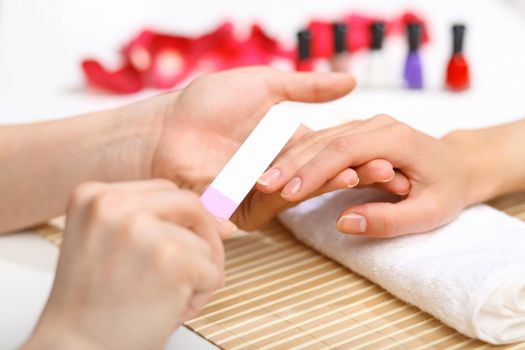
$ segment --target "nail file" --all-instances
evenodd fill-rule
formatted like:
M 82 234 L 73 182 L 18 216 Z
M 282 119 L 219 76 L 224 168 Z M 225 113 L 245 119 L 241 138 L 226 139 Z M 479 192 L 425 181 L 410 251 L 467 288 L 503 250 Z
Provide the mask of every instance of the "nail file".
M 283 103 L 273 106 L 251 133 L 215 179 L 202 195 L 201 200 L 203 204 L 211 213 L 220 218 L 229 219 L 240 204 L 253 187 L 259 178 L 284 147 L 299 127 L 299 120 L 295 117 L 297 110 L 293 111 L 293 103 Z

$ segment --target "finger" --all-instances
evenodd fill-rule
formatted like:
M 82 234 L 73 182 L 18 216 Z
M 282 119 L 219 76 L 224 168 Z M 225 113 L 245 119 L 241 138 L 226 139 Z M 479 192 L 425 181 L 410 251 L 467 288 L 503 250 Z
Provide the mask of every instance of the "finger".
M 163 179 L 151 179 L 153 180 L 120 182 L 116 183 L 88 182 L 80 184 L 73 192 L 70 200 L 69 207 L 74 206 L 83 206 L 89 203 L 98 195 L 106 191 L 143 191 L 166 188 L 177 188 L 176 184 L 170 181 Z
M 304 198 L 335 176 L 344 168 L 360 166 L 374 159 L 388 159 L 397 168 L 402 169 L 409 164 L 414 163 L 414 158 L 418 156 L 414 149 L 416 142 L 416 134 L 410 136 L 402 129 L 396 123 L 376 130 L 343 136 L 336 139 L 331 142 L 297 172 L 291 180 L 286 184 L 281 193 L 286 200 L 295 201 Z
M 375 159 L 360 166 L 355 169 L 359 177 L 360 185 L 368 185 L 376 183 L 385 183 L 389 182 L 394 179 L 395 173 L 394 168 L 392 164 L 386 160 L 380 159 Z
M 394 178 L 390 181 L 385 183 L 380 183 L 373 185 L 380 190 L 388 192 L 402 196 L 406 196 L 410 192 L 411 186 L 410 182 L 406 176 L 402 173 L 396 170 Z
M 360 183 L 360 179 L 357 172 L 353 169 L 347 168 L 340 173 L 332 179 L 330 180 L 323 186 L 317 191 L 312 196 L 317 196 L 325 193 L 330 192 L 341 189 L 352 188 L 356 186 Z
M 285 100 L 305 102 L 325 102 L 339 98 L 351 92 L 355 86 L 355 80 L 351 75 L 344 73 L 306 73 L 288 72 L 273 70 L 271 75 L 270 73 L 269 86 L 270 90 L 274 99 L 274 104 Z
M 253 194 L 247 196 L 247 197 L 232 216 L 232 220 L 238 224 L 242 229 L 250 231 L 261 228 L 282 211 L 299 204 L 301 202 L 291 202 L 284 200 L 278 192 L 272 193 L 265 193 L 255 190 Z M 333 179 L 326 183 L 326 184 L 306 198 L 307 199 L 340 189 L 346 189 L 354 187 L 360 182 L 356 172 L 352 169 L 345 169 Z
M 192 254 L 197 254 L 212 259 L 212 248 L 209 242 L 197 235 L 192 231 L 180 226 L 154 218 L 155 222 L 155 227 L 164 235 L 166 240 L 170 240 L 181 247 L 183 247 L 183 250 Z M 155 242 L 158 244 L 158 240 Z
M 216 261 L 221 261 L 224 254 L 220 237 L 218 224 L 215 219 L 203 206 L 198 196 L 192 192 L 173 188 L 157 188 L 157 189 L 144 192 L 137 194 L 126 192 L 109 192 L 101 195 L 99 199 L 98 207 L 106 211 L 111 212 L 111 208 L 113 208 L 121 203 L 125 202 L 125 208 L 120 210 L 125 210 L 128 214 L 121 214 L 121 218 L 115 218 L 116 221 L 122 221 L 125 215 L 132 216 L 133 214 L 146 212 L 158 218 L 183 227 L 193 231 L 207 241 L 211 245 Z
M 293 176 L 297 171 L 322 149 L 325 147 L 328 142 L 341 132 L 341 126 L 326 129 L 309 134 L 307 139 L 300 140 L 282 152 L 276 159 L 271 166 L 258 180 L 256 186 L 259 191 L 266 193 L 272 193 L 282 188 Z M 354 128 L 363 124 L 364 122 L 360 120 L 357 120 L 345 123 L 345 129 Z
M 369 203 L 349 208 L 342 212 L 337 222 L 337 229 L 344 233 L 363 235 L 382 238 L 388 238 L 408 234 L 423 232 L 438 226 L 440 223 L 438 219 L 434 200 L 428 196 L 422 196 L 418 198 L 411 198 L 395 203 Z
M 219 229 L 219 233 L 222 239 L 224 240 L 230 238 L 234 232 L 238 229 L 237 227 L 232 221 L 223 219 L 223 218 L 216 217 L 215 219 L 216 219 Z
M 375 130 L 395 123 L 395 119 L 386 115 L 378 115 L 365 121 L 358 120 L 349 122 L 335 127 L 326 129 L 313 134 L 306 140 L 281 154 L 267 172 L 263 176 L 263 180 L 257 188 L 262 191 L 267 193 L 271 193 L 280 189 L 297 173 L 297 171 L 329 144 L 338 138 L 343 137 L 358 133 Z M 392 171 L 389 176 L 393 176 Z

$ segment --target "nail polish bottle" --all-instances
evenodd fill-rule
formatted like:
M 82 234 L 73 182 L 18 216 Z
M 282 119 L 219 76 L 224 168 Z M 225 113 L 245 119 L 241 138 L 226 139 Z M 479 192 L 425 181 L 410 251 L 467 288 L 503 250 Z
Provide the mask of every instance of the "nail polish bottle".
M 419 50 L 421 34 L 421 25 L 416 22 L 412 22 L 407 25 L 407 32 L 409 47 L 408 54 L 405 61 L 404 72 L 403 78 L 404 76 L 405 87 L 409 89 L 422 89 L 423 87 L 422 65 Z
M 345 23 L 337 22 L 339 23 L 334 23 L 332 28 L 333 30 L 334 50 L 333 55 L 331 59 L 331 67 L 332 71 L 350 73 L 350 59 L 347 48 L 347 36 L 348 28 Z
M 313 71 L 313 59 L 311 56 L 311 46 L 312 36 L 309 30 L 305 29 L 300 31 L 297 33 L 298 47 L 297 57 L 296 64 L 296 71 Z
M 371 41 L 370 48 L 368 53 L 366 77 L 367 87 L 382 88 L 390 86 L 386 58 L 382 50 L 385 33 L 385 24 L 379 20 L 371 24 L 369 29 L 371 32 Z
M 463 54 L 463 48 L 465 29 L 466 31 L 465 25 L 457 24 L 452 26 L 453 40 L 453 52 L 448 64 L 447 68 L 446 83 L 447 87 L 452 90 L 457 91 L 468 89 L 470 84 L 469 69 L 467 62 Z

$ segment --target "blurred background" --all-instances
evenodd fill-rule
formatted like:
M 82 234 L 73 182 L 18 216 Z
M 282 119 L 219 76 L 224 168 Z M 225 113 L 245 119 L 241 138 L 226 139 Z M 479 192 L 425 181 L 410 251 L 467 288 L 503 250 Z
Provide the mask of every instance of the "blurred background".
M 416 11 L 427 23 L 431 41 L 421 49 L 426 88 L 421 91 L 410 91 L 401 88 L 383 89 L 368 89 L 360 85 L 344 103 L 345 118 L 368 117 L 381 112 L 390 114 L 432 134 L 439 135 L 453 127 L 479 126 L 521 117 L 523 110 L 523 84 L 525 76 L 525 46 L 522 39 L 525 35 L 525 0 L 445 0 L 423 1 L 377 0 L 335 0 L 313 1 L 289 0 L 246 1 L 238 0 L 215 1 L 207 0 L 178 1 L 170 0 L 98 0 L 82 1 L 60 0 L 33 1 L 29 0 L 0 0 L 0 123 L 23 122 L 65 116 L 118 105 L 158 93 L 156 89 L 147 89 L 135 94 L 121 96 L 87 89 L 80 65 L 84 58 L 96 58 L 111 68 L 119 63 L 119 49 L 145 27 L 175 34 L 194 36 L 211 31 L 224 21 L 229 19 L 234 25 L 238 35 L 243 35 L 253 21 L 258 22 L 268 34 L 290 47 L 295 45 L 296 32 L 312 20 L 337 20 L 345 15 L 355 13 L 389 19 L 401 15 L 405 10 Z M 452 93 L 443 89 L 445 70 L 452 48 L 451 25 L 457 22 L 466 23 L 465 54 L 470 65 L 472 82 L 469 90 L 459 93 Z M 390 56 L 391 73 L 401 78 L 403 57 L 406 53 L 406 38 L 402 35 L 386 41 L 386 47 L 397 53 Z
M 325 126 L 353 118 L 367 118 L 379 113 L 386 113 L 432 135 L 439 136 L 455 128 L 478 127 L 500 123 L 523 117 L 525 110 L 525 0 L 316 0 L 273 0 L 257 1 L 235 0 L 88 0 L 0 0 L 0 124 L 28 122 L 63 117 L 117 106 L 160 93 L 165 91 L 148 87 L 131 94 L 115 94 L 88 87 L 80 64 L 87 58 L 94 58 L 110 70 L 122 64 L 121 48 L 145 28 L 173 34 L 194 37 L 212 31 L 225 21 L 231 22 L 238 37 L 245 37 L 252 23 L 258 22 L 266 33 L 280 42 L 289 50 L 295 50 L 297 32 L 313 20 L 332 22 L 357 13 L 366 16 L 391 20 L 400 16 L 406 11 L 412 11 L 423 17 L 431 40 L 420 49 L 424 78 L 424 89 L 409 90 L 402 87 L 403 64 L 408 51 L 406 35 L 388 36 L 384 47 L 393 82 L 389 88 L 368 88 L 363 81 L 364 67 L 369 59 L 367 50 L 350 54 L 352 69 L 359 81 L 355 92 L 340 100 L 328 104 L 305 121 L 313 127 Z M 4 272 L 0 290 L 0 314 L 1 344 L 13 348 L 27 337 L 45 300 L 52 279 L 53 263 L 41 264 L 39 259 L 38 270 L 46 270 L 44 275 L 24 274 L 20 269 Z M 452 53 L 451 25 L 458 22 L 466 25 L 464 53 L 470 68 L 470 88 L 459 93 L 445 89 L 446 67 Z M 28 256 L 52 262 L 57 253 L 45 242 L 35 242 L 32 249 L 27 237 L 17 240 L 2 237 L 2 254 L 16 260 Z M 289 62 L 279 67 L 291 70 L 295 67 Z

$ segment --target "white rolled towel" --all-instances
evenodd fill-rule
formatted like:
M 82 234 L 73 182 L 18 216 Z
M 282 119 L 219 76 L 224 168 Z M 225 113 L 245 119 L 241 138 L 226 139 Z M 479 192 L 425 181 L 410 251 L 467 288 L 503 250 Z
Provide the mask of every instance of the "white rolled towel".
M 340 212 L 350 206 L 360 203 L 384 199 L 384 195 L 374 190 L 348 190 L 317 197 L 281 214 L 280 219 L 295 235 L 299 240 L 381 286 L 399 298 L 424 310 L 465 335 L 496 344 L 525 341 L 525 223 L 485 205 L 480 205 L 467 209 L 452 223 L 430 232 L 390 239 L 377 239 L 340 234 L 334 225 Z

